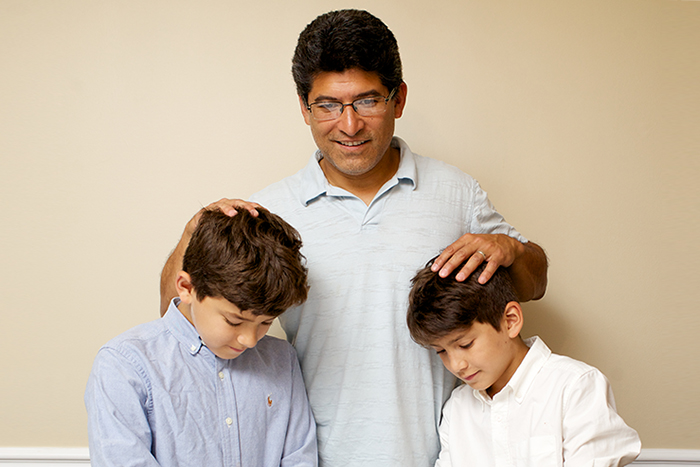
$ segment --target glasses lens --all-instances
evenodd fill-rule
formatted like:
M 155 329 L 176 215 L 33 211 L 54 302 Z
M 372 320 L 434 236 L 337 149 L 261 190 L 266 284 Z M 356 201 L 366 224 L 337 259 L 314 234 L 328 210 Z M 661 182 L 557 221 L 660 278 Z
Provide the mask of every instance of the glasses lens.
M 374 116 L 379 114 L 386 110 L 386 103 L 385 98 L 381 97 L 372 97 L 360 99 L 354 102 L 354 107 L 358 114 L 362 116 Z
M 333 102 L 321 102 L 319 103 L 314 103 L 311 107 L 311 111 L 315 119 L 320 121 L 331 120 L 338 118 L 341 114 L 342 104 Z

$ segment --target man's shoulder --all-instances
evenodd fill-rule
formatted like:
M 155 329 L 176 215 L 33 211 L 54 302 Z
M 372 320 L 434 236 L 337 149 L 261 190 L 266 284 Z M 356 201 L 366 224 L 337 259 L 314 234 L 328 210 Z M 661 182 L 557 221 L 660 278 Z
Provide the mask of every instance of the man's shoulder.
M 459 184 L 465 184 L 470 185 L 477 182 L 473 177 L 458 167 L 444 161 L 410 152 L 410 156 L 414 161 L 416 170 L 416 174 L 419 180 L 431 182 L 452 181 Z

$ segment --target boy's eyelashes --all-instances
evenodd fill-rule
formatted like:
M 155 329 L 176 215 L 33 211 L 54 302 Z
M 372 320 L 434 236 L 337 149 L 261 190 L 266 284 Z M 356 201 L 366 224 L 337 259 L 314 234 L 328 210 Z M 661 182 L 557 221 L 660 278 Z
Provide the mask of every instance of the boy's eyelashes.
M 472 340 L 465 344 L 458 344 L 459 348 L 463 349 L 467 349 L 471 348 L 474 342 L 474 340 Z M 441 348 L 435 347 L 432 348 L 434 349 L 437 354 L 441 354 L 445 352 L 445 350 Z
M 240 325 L 243 323 L 241 322 L 231 322 L 228 318 L 224 317 L 225 322 L 231 326 L 235 327 Z M 262 322 L 261 324 L 264 326 L 271 326 L 273 323 L 273 321 L 268 321 L 270 322 Z
M 239 322 L 235 322 L 237 323 L 232 322 L 226 318 L 224 318 L 227 324 L 228 324 L 235 327 L 240 325 L 241 323 Z

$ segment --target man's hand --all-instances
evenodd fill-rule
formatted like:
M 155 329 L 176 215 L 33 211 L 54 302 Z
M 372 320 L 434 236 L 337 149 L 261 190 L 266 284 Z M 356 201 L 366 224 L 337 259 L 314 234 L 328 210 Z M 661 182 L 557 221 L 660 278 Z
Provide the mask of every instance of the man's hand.
M 187 224 L 183 236 L 187 236 L 187 240 L 189 243 L 189 239 L 196 228 L 203 212 L 206 211 L 218 210 L 232 217 L 236 215 L 240 209 L 246 209 L 253 217 L 257 217 L 258 213 L 257 208 L 262 208 L 259 204 L 239 199 L 231 199 L 223 198 L 218 201 L 212 203 L 201 209 L 197 212 Z
M 161 316 L 163 316 L 167 310 L 170 302 L 177 294 L 175 286 L 175 277 L 182 267 L 182 262 L 184 254 L 190 239 L 197 226 L 202 214 L 206 210 L 219 210 L 230 216 L 234 216 L 241 210 L 247 210 L 252 216 L 257 217 L 258 213 L 257 208 L 262 208 L 259 204 L 238 199 L 223 199 L 210 204 L 196 213 L 187 224 L 180 240 L 168 259 L 165 264 L 161 276 L 160 288 L 161 302 Z
M 444 250 L 436 259 L 431 268 L 433 272 L 439 272 L 440 277 L 447 277 L 462 263 L 467 262 L 457 273 L 455 277 L 457 281 L 464 281 L 482 262 L 487 261 L 487 265 L 478 279 L 479 283 L 484 284 L 490 279 L 499 266 L 508 268 L 521 301 L 541 298 L 546 288 L 547 278 L 547 260 L 544 251 L 538 246 L 532 242 L 524 244 L 513 238 L 503 234 L 468 234 L 464 235 Z

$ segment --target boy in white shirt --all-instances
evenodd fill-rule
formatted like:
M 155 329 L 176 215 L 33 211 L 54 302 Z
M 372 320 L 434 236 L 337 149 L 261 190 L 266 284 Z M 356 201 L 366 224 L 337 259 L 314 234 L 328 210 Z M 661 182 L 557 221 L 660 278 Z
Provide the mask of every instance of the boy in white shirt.
M 523 325 L 523 313 L 507 271 L 501 267 L 485 285 L 477 282 L 483 265 L 464 282 L 457 282 L 453 274 L 443 279 L 430 270 L 431 262 L 414 277 L 407 318 L 408 326 L 414 340 L 421 345 L 433 348 L 440 356 L 446 368 L 466 384 L 456 388 L 445 405 L 439 430 L 441 450 L 435 467 L 488 466 L 529 466 L 538 467 L 561 466 L 620 466 L 629 464 L 639 455 L 641 444 L 637 432 L 627 426 L 617 413 L 609 382 L 599 370 L 579 361 L 552 353 L 538 337 L 523 340 L 519 335 Z

